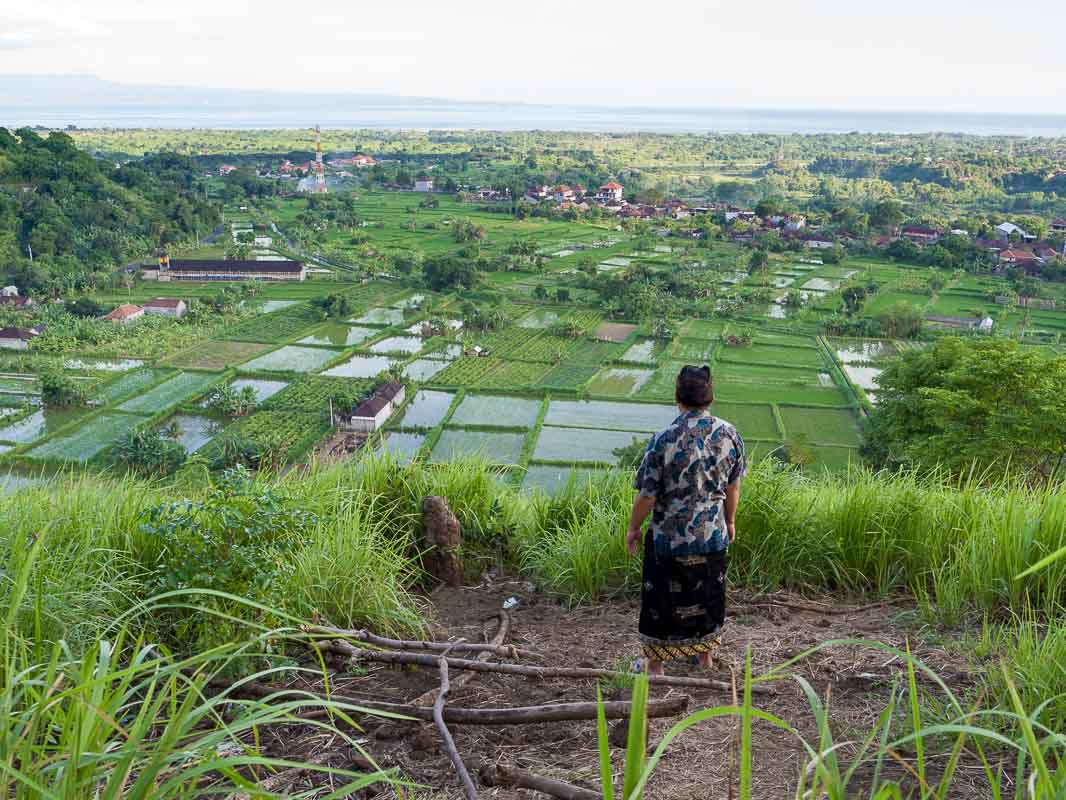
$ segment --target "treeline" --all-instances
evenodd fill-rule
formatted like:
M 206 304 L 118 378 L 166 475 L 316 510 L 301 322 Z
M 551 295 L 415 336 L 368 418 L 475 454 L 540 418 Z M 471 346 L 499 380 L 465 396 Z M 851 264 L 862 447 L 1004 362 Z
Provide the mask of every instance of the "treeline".
M 7 283 L 14 283 L 27 292 L 48 293 L 95 287 L 107 283 L 125 261 L 150 254 L 155 249 L 208 234 L 218 221 L 218 211 L 207 202 L 199 185 L 196 166 L 187 157 L 164 153 L 116 166 L 113 162 L 97 159 L 78 149 L 68 134 L 53 132 L 45 138 L 26 128 L 12 132 L 0 127 L 0 268 Z

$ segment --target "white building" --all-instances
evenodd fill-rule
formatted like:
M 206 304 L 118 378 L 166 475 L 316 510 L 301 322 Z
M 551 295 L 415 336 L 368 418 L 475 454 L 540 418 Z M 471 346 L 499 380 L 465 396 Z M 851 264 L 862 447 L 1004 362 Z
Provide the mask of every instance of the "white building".
M 39 335 L 41 329 L 37 328 L 28 329 L 12 327 L 0 329 L 0 348 L 18 350 L 27 350 L 30 342 Z
M 416 180 L 414 186 L 414 191 L 419 192 L 432 192 L 434 189 L 434 180 L 425 176 L 419 176 Z
M 11 285 L 0 288 L 0 297 L 19 297 L 19 291 L 17 286 Z
M 266 236 L 256 236 L 253 241 L 253 245 L 256 247 L 261 247 L 268 248 L 272 246 L 272 237 Z
M 348 415 L 339 415 L 337 421 L 338 427 L 343 430 L 364 433 L 371 433 L 381 428 L 395 410 L 403 404 L 405 397 L 405 388 L 402 383 L 392 382 L 382 386 L 375 392 L 373 396 L 363 402 Z
M 999 238 L 1001 241 L 1009 241 L 1012 234 L 1017 234 L 1020 239 L 1024 241 L 1030 241 L 1037 238 L 1015 224 L 1009 222 L 1005 222 L 995 227 Z
M 177 298 L 171 298 L 157 297 L 142 306 L 146 313 L 167 316 L 179 319 L 187 312 L 187 306 L 185 301 Z

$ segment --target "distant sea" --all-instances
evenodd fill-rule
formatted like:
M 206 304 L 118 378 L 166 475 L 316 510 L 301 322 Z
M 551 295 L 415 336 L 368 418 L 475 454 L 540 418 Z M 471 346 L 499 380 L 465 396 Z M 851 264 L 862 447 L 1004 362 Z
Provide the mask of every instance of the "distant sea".
M 239 107 L 211 104 L 166 106 L 155 102 L 93 105 L 89 103 L 65 106 L 23 105 L 0 106 L 0 125 L 12 128 L 36 125 L 61 129 L 71 124 L 81 128 L 193 128 L 266 129 L 304 128 L 318 124 L 325 128 L 346 129 L 473 130 L 523 131 L 530 130 L 600 132 L 709 133 L 815 134 L 856 132 L 871 133 L 959 133 L 991 136 L 1066 137 L 1066 115 L 744 109 L 602 107 L 414 101 L 408 104 L 392 101 L 385 103 L 364 102 L 344 108 L 334 104 L 265 107 Z

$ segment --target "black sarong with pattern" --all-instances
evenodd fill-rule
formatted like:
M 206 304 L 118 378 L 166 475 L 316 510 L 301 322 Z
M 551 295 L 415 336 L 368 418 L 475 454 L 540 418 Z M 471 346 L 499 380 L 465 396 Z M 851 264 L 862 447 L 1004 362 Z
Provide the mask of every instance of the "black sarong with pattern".
M 715 653 L 720 643 L 720 633 L 725 617 L 725 578 L 727 561 L 726 552 L 679 556 L 656 554 L 650 533 L 644 536 L 643 580 L 639 629 L 643 655 L 655 661 L 679 660 L 704 653 Z

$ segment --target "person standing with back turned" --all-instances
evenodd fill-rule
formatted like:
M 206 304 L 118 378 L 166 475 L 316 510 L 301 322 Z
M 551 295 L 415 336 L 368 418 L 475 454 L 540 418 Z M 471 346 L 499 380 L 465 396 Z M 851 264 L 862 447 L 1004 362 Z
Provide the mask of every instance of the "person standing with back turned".
M 635 556 L 643 535 L 643 576 L 639 630 L 646 672 L 662 675 L 664 661 L 697 657 L 701 666 L 712 667 L 725 617 L 725 578 L 728 546 L 735 538 L 735 517 L 740 494 L 740 482 L 746 472 L 744 442 L 733 425 L 710 414 L 707 407 L 714 401 L 710 367 L 685 366 L 677 377 L 675 395 L 680 414 L 669 427 L 652 437 L 637 473 L 634 487 L 638 490 L 625 539 L 630 552 Z M 642 533 L 642 524 L 651 513 L 647 535 Z

